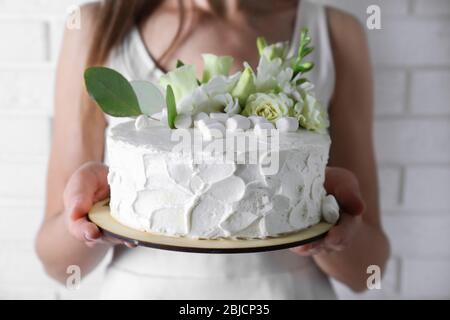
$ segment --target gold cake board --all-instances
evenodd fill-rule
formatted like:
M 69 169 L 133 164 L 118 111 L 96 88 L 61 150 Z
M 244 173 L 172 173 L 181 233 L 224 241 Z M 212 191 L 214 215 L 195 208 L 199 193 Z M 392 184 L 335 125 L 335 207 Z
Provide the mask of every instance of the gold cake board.
M 110 215 L 109 200 L 104 200 L 95 204 L 88 215 L 89 220 L 94 223 L 107 235 L 134 243 L 141 246 L 167 250 L 198 253 L 242 253 L 261 252 L 285 249 L 309 243 L 315 241 L 324 237 L 333 225 L 328 223 L 322 222 L 301 231 L 278 237 L 263 239 L 195 239 L 184 237 L 174 237 L 150 233 L 129 228 L 121 224 Z

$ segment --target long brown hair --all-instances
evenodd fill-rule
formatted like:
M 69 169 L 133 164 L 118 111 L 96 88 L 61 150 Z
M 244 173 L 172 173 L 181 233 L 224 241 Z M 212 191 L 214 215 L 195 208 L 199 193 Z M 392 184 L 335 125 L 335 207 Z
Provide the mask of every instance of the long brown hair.
M 139 26 L 155 12 L 165 0 L 102 0 L 96 9 L 95 18 L 94 31 L 86 63 L 86 67 L 104 64 L 107 60 L 110 53 L 113 49 L 121 43 L 134 26 Z M 178 28 L 170 46 L 164 52 L 161 56 L 156 59 L 157 65 L 174 50 L 181 39 L 185 20 L 185 8 L 183 0 L 178 0 L 179 16 Z M 97 109 L 97 116 L 102 114 L 99 108 L 92 108 L 94 104 L 84 92 L 82 101 L 85 118 L 89 118 L 89 114 L 92 114 L 93 109 Z M 216 13 L 221 13 L 223 6 L 223 0 L 208 0 Z
M 90 48 L 86 64 L 86 67 L 97 65 L 101 65 L 106 62 L 111 51 L 121 43 L 134 26 L 139 26 L 155 12 L 162 4 L 166 0 L 102 0 L 96 10 L 94 31 Z M 185 26 L 185 4 L 186 0 L 178 0 L 178 8 L 179 18 L 178 27 L 174 38 L 169 46 L 160 57 L 156 57 L 156 63 L 159 64 L 172 53 L 183 39 L 183 35 Z M 219 17 L 223 16 L 224 12 L 224 0 L 208 0 L 214 14 Z M 85 93 L 83 101 L 83 106 L 90 106 L 92 103 Z M 84 108 L 87 111 L 91 111 L 92 107 Z M 273 5 L 278 2 L 273 1 Z M 299 0 L 291 0 L 294 2 Z
M 111 50 L 121 42 L 134 25 L 140 24 L 143 21 L 160 6 L 163 0 L 154 0 L 150 1 L 144 0 L 105 0 L 101 2 L 96 11 L 96 18 L 93 37 L 87 61 L 87 65 L 91 65 L 102 64 L 106 61 Z
M 133 27 L 142 23 L 162 4 L 164 0 L 102 0 L 95 10 L 95 15 L 94 30 L 91 41 L 86 64 L 86 68 L 91 66 L 102 65 L 106 62 L 111 51 L 122 42 Z M 86 91 L 83 91 L 81 99 L 81 126 L 91 126 L 105 118 L 103 113 L 89 97 Z M 180 33 L 181 23 L 178 29 L 177 35 Z M 183 2 L 179 0 L 179 3 Z
M 99 6 L 96 15 L 96 20 L 92 43 L 89 53 L 87 63 L 88 66 L 102 64 L 106 61 L 111 50 L 122 42 L 126 36 L 134 26 L 138 26 L 146 20 L 165 0 L 103 0 Z M 158 60 L 161 60 L 169 54 L 175 47 L 181 36 L 184 27 L 185 17 L 184 0 L 178 0 L 179 18 L 178 29 L 171 45 Z M 223 10 L 223 0 L 209 0 L 211 7 L 213 7 L 215 13 L 220 14 Z

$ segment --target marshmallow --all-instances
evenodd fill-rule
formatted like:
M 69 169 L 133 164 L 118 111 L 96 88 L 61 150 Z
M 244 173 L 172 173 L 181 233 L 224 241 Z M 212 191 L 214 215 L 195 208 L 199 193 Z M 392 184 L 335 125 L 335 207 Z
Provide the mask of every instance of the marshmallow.
M 276 122 L 276 127 L 279 131 L 284 132 L 293 132 L 297 131 L 299 127 L 299 123 L 297 119 L 294 117 L 285 117 L 278 119 Z
M 256 123 L 261 123 L 265 122 L 263 123 L 270 122 L 265 118 L 260 116 L 256 116 L 254 115 L 247 118 L 252 122 L 252 127 L 254 127 Z
M 339 206 L 334 196 L 332 195 L 328 195 L 322 199 L 322 216 L 325 221 L 331 224 L 335 224 L 338 221 L 339 217 Z
M 269 122 L 259 122 L 261 123 L 256 123 L 254 126 L 254 132 L 256 135 L 267 134 L 265 135 L 269 135 L 271 134 L 271 130 L 275 128 L 273 124 Z
M 226 126 L 227 130 L 233 131 L 242 130 L 247 130 L 251 127 L 251 122 L 248 118 L 241 115 L 235 115 L 226 120 Z
M 153 118 L 157 120 L 162 121 L 162 118 L 165 117 L 166 117 L 167 120 L 167 109 L 165 108 L 163 109 L 159 112 L 152 115 L 150 116 Z
M 147 116 L 143 115 L 139 115 L 135 121 L 135 129 L 139 131 L 144 129 L 148 127 L 149 126 L 149 122 Z
M 213 120 L 208 117 L 209 118 L 205 118 L 195 121 L 194 122 L 195 127 L 198 127 L 196 128 L 201 129 L 203 127 L 205 127 L 210 124 L 217 123 L 218 123 L 217 121 Z
M 219 121 L 225 124 L 227 120 L 229 117 L 229 115 L 225 113 L 210 113 L 209 116 L 211 119 Z
M 162 125 L 167 127 L 168 125 L 167 113 L 167 109 L 165 108 L 160 111 L 160 112 L 152 114 L 150 117 L 150 118 L 154 119 L 159 120 Z
M 176 116 L 175 121 L 174 123 L 176 128 L 181 129 L 187 129 L 191 127 L 192 125 L 192 117 L 189 115 L 184 114 L 180 114 Z
M 208 114 L 204 112 L 200 112 L 200 113 L 194 115 L 193 118 L 194 126 L 196 122 L 202 119 L 209 119 L 209 118 Z
M 210 141 L 214 139 L 215 138 L 225 138 L 225 134 L 226 130 L 225 126 L 222 123 L 218 122 L 214 122 L 209 124 L 199 127 L 200 133 L 201 131 L 202 136 L 205 141 Z

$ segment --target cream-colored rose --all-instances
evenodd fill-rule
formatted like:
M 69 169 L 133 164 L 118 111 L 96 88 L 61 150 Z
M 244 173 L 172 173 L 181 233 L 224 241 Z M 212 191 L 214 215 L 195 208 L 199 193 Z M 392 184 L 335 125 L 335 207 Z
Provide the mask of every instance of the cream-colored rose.
M 282 93 L 278 94 L 268 93 L 270 94 L 262 93 L 256 93 L 251 95 L 248 99 L 245 107 L 242 114 L 246 116 L 250 116 L 254 115 L 264 117 L 269 121 L 274 123 L 277 120 L 282 117 L 288 115 L 293 107 L 293 101 L 284 94 Z

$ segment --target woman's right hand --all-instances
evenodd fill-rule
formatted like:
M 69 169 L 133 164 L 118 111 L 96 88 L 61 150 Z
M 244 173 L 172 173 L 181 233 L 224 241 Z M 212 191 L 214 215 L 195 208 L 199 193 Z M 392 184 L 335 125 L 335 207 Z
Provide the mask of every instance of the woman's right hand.
M 109 237 L 104 236 L 97 226 L 86 218 L 89 211 L 95 203 L 108 197 L 109 195 L 109 186 L 107 181 L 108 167 L 101 163 L 97 162 L 88 162 L 83 165 L 73 173 L 68 182 L 64 191 L 64 211 L 65 221 L 70 234 L 80 241 L 84 242 L 87 246 L 92 247 L 100 243 L 113 245 L 122 244 L 131 248 L 136 246 L 135 244 Z

